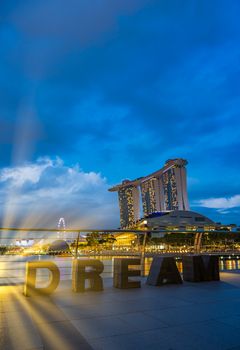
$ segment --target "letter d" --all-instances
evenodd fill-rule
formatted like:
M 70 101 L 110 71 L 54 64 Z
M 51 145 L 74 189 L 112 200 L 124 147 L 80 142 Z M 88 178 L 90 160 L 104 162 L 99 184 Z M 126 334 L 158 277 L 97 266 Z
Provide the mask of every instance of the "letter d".
M 59 283 L 60 279 L 60 272 L 58 268 L 55 263 L 48 261 L 41 261 L 33 262 L 35 261 L 31 262 L 27 262 L 26 272 L 26 276 L 23 295 L 24 294 L 26 296 L 30 296 L 38 294 L 43 295 L 48 295 L 52 293 L 57 287 Z M 37 269 L 39 269 L 42 268 L 50 270 L 51 274 L 50 284 L 46 287 L 42 288 L 37 288 L 36 285 L 36 281 Z

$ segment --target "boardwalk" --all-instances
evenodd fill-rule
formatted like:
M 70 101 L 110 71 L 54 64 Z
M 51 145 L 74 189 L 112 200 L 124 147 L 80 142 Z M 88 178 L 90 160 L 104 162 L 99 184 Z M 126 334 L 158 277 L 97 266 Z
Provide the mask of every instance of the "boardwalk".
M 156 287 L 146 286 L 142 278 L 142 289 L 128 290 L 120 290 L 112 288 L 112 279 L 108 278 L 104 279 L 105 291 L 96 293 L 92 292 L 81 294 L 74 294 L 71 290 L 70 281 L 63 281 L 52 297 L 45 297 L 25 298 L 22 294 L 22 286 L 0 287 L 0 349 L 20 349 L 54 349 L 58 350 L 79 349 L 114 350 L 127 349 L 199 349 L 210 350 L 229 349 L 240 349 L 240 275 L 236 273 L 228 273 L 221 273 L 222 282 L 196 283 L 185 283 L 179 286 L 170 285 L 162 287 Z

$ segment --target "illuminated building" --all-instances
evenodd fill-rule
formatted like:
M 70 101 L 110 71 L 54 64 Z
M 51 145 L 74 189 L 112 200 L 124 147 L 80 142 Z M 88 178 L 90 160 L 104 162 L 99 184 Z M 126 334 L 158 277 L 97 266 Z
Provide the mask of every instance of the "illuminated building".
M 116 241 L 114 243 L 114 247 L 116 248 L 124 246 L 127 247 L 131 247 L 137 243 L 138 239 L 137 234 L 131 233 L 122 233 L 115 236 L 116 237 Z
M 136 223 L 140 218 L 139 192 L 139 191 L 138 187 L 133 186 L 129 185 L 131 186 L 123 186 L 125 187 L 119 189 L 118 193 L 120 210 L 120 221 L 121 227 L 125 228 L 134 226 Z M 123 183 L 127 183 L 126 179 Z
M 30 247 L 34 245 L 34 240 L 32 239 L 23 239 L 21 240 L 17 240 L 15 241 L 15 245 L 19 247 Z
M 186 169 L 185 167 L 186 161 L 181 160 L 177 160 L 176 164 L 163 173 L 160 179 L 160 188 L 162 185 L 164 195 L 163 210 L 171 211 L 172 210 L 188 210 L 189 208 L 188 200 L 187 196 L 186 175 Z
M 147 176 L 136 179 L 132 181 L 126 180 L 110 189 L 111 192 L 117 191 L 119 196 L 120 216 L 120 220 L 121 228 L 129 228 L 134 227 L 136 223 L 140 218 L 140 193 L 139 188 L 141 191 L 141 197 L 144 217 L 147 217 L 153 213 L 158 212 L 163 212 L 177 210 L 189 210 L 186 180 L 186 167 L 187 161 L 183 159 L 173 159 L 166 162 L 163 168 Z
M 141 183 L 140 187 L 141 189 L 142 204 L 143 208 L 143 212 L 145 217 L 154 212 L 158 212 L 165 209 L 161 207 L 160 190 L 161 190 L 160 185 L 159 179 L 155 178 L 151 178 L 151 179 Z

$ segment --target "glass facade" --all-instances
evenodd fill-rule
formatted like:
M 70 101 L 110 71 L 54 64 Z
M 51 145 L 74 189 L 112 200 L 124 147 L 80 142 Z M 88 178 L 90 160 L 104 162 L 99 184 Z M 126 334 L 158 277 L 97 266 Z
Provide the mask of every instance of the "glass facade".
M 129 228 L 135 225 L 136 223 L 140 218 L 140 212 L 139 193 L 139 189 L 136 187 L 132 186 L 128 186 L 128 187 L 121 188 L 118 192 L 119 199 L 120 215 L 120 222 L 121 228 Z
M 179 206 L 177 194 L 177 189 L 176 178 L 174 170 L 174 168 L 170 169 L 162 175 L 162 180 L 164 191 L 164 196 L 165 206 L 166 210 L 175 210 L 179 209 Z
M 153 178 L 141 184 L 141 192 L 143 209 L 144 217 L 146 217 L 151 214 L 155 212 L 159 212 L 161 210 L 160 201 L 160 196 L 159 181 L 157 178 Z

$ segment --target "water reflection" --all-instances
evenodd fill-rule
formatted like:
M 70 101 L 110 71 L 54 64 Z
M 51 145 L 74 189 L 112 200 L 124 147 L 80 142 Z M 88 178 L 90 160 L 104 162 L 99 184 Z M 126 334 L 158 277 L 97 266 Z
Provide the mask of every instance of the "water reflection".
M 240 270 L 240 259 L 234 258 L 229 259 L 229 258 L 227 259 L 219 259 L 219 267 L 220 271 L 233 270 Z M 151 264 L 152 258 L 146 258 L 145 261 L 145 268 L 146 276 L 149 272 L 149 271 Z M 176 264 L 180 273 L 184 272 L 183 271 L 183 267 L 182 262 L 179 258 L 177 261 L 176 259 Z

